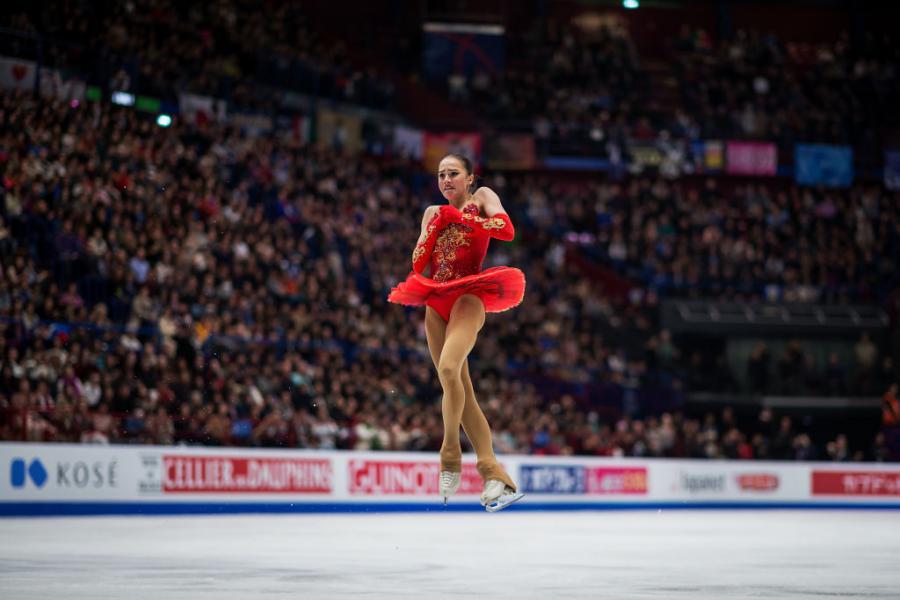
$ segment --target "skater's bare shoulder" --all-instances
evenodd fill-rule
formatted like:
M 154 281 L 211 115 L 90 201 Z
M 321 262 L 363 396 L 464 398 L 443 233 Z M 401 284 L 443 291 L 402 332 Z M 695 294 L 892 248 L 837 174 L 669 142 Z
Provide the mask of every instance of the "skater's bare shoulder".
M 498 194 L 488 187 L 482 186 L 475 191 L 472 197 L 479 205 L 482 212 L 489 217 L 493 217 L 499 214 L 506 214 Z

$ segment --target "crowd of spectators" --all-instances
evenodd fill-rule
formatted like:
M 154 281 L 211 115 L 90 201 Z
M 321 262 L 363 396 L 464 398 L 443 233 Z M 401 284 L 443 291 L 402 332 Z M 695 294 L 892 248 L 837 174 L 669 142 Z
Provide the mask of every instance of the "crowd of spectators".
M 658 76 L 678 81 L 680 101 L 661 103 L 627 28 L 619 21 L 582 15 L 568 22 L 550 18 L 544 25 L 506 33 L 506 63 L 502 70 L 453 71 L 439 90 L 453 102 L 473 108 L 492 129 L 531 130 L 539 154 L 600 157 L 617 164 L 631 153 L 634 143 L 661 138 L 674 141 L 745 138 L 777 141 L 781 162 L 789 162 L 796 142 L 840 143 L 854 146 L 865 164 L 881 164 L 881 149 L 898 124 L 893 108 L 900 100 L 900 81 L 896 67 L 900 47 L 891 39 L 868 34 L 853 42 L 846 34 L 827 44 L 800 44 L 755 31 L 740 30 L 726 39 L 714 41 L 706 32 L 686 24 L 671 42 L 674 58 L 671 71 Z M 175 101 L 180 91 L 226 99 L 230 110 L 274 111 L 284 108 L 283 93 L 289 90 L 388 110 L 397 106 L 391 75 L 409 79 L 413 73 L 386 73 L 352 58 L 346 43 L 325 37 L 311 22 L 302 3 L 267 3 L 262 11 L 256 4 L 228 0 L 192 5 L 165 0 L 137 0 L 125 3 L 57 3 L 9 15 L 4 23 L 22 34 L 42 35 L 41 61 L 46 65 L 77 71 L 103 89 L 129 91 Z M 0 41 L 14 55 L 28 45 L 14 36 Z M 395 51 L 407 47 L 410 31 L 397 34 Z M 406 67 L 418 71 L 417 60 Z
M 566 236 L 592 258 L 661 295 L 797 302 L 842 303 L 883 301 L 900 282 L 896 256 L 900 256 L 900 195 L 877 185 L 859 185 L 845 190 L 808 188 L 782 182 L 729 184 L 717 179 L 672 181 L 642 177 L 622 183 L 605 181 L 576 185 L 546 177 L 526 180 L 522 197 L 527 207 L 526 217 L 538 227 Z M 565 196 L 566 203 L 553 203 L 551 199 Z
M 5 439 L 169 442 L 436 450 L 442 434 L 437 384 L 425 345 L 420 311 L 385 304 L 386 291 L 405 275 L 426 193 L 413 193 L 410 165 L 361 156 L 350 160 L 336 152 L 274 135 L 254 137 L 226 126 L 178 124 L 163 130 L 138 113 L 97 103 L 77 106 L 16 93 L 0 95 L 0 167 L 3 181 L 0 240 L 4 268 L 0 286 L 0 437 Z M 492 317 L 473 357 L 481 402 L 497 431 L 498 450 L 518 452 L 689 455 L 729 455 L 731 428 L 722 429 L 712 441 L 699 423 L 677 414 L 684 383 L 679 368 L 680 352 L 668 333 L 659 329 L 652 291 L 619 304 L 601 294 L 568 255 L 566 237 L 555 228 L 576 220 L 580 204 L 550 202 L 541 187 L 499 176 L 489 181 L 507 201 L 525 242 L 494 247 L 489 264 L 515 264 L 525 270 L 530 290 L 515 314 Z M 659 446 L 656 437 L 668 437 L 671 419 L 681 443 Z M 564 218 L 552 226 L 543 221 L 555 214 Z
M 768 345 L 762 341 L 756 343 L 747 360 L 746 376 L 749 393 L 785 395 L 826 396 L 876 396 L 891 385 L 895 378 L 892 356 L 880 356 L 880 352 L 867 333 L 863 333 L 854 346 L 852 364 L 837 351 L 829 351 L 817 362 L 812 349 L 797 339 L 790 340 L 774 360 Z
M 449 75 L 445 91 L 452 100 L 476 107 L 496 123 L 531 123 L 540 154 L 586 155 L 617 160 L 636 141 L 671 135 L 672 140 L 721 139 L 764 139 L 778 143 L 781 160 L 790 160 L 796 142 L 847 144 L 857 148 L 866 164 L 881 164 L 880 151 L 899 123 L 892 109 L 900 100 L 900 75 L 895 67 L 900 59 L 900 47 L 890 38 L 867 34 L 854 44 L 846 33 L 831 43 L 809 44 L 794 42 L 752 30 L 739 30 L 730 38 L 715 41 L 703 30 L 686 25 L 671 43 L 675 59 L 661 78 L 671 77 L 679 85 L 680 101 L 658 108 L 650 75 L 641 69 L 638 52 L 626 28 L 620 25 L 576 19 L 570 24 L 510 36 L 509 66 L 497 75 L 479 69 L 468 77 L 458 71 Z
M 427 432 L 426 441 L 408 441 L 407 448 L 433 442 L 440 429 L 437 390 L 418 312 L 385 304 L 386 291 L 406 274 L 410 247 L 397 240 L 415 240 L 415 225 L 428 199 L 410 192 L 407 165 L 360 157 L 351 161 L 332 151 L 274 136 L 253 138 L 224 126 L 158 128 L 136 112 L 98 104 L 79 105 L 39 100 L 24 94 L 4 94 L 0 103 L 0 140 L 3 175 L 2 246 L 4 270 L 0 286 L 2 382 L 6 437 L 26 429 L 28 438 L 70 439 L 97 418 L 105 436 L 119 423 L 116 439 L 137 439 L 171 419 L 179 424 L 172 440 L 204 440 L 208 416 L 221 425 L 228 416 L 227 439 L 263 444 L 297 442 L 291 423 L 305 419 L 332 419 L 363 431 L 378 426 Z M 606 381 L 616 389 L 648 371 L 647 366 L 604 338 L 600 329 L 588 326 L 612 312 L 577 272 L 558 263 L 561 241 L 535 237 L 534 243 L 499 248 L 491 260 L 524 266 L 530 283 L 528 299 L 513 318 L 497 317 L 479 348 L 480 384 L 486 405 L 505 411 L 511 429 L 531 426 L 512 418 L 540 406 L 546 396 L 515 374 L 540 375 L 545 390 L 555 382 Z
M 442 436 L 437 382 L 425 346 L 420 313 L 385 304 L 386 291 L 403 277 L 418 220 L 429 198 L 417 169 L 397 160 L 346 155 L 294 139 L 207 123 L 161 129 L 137 113 L 96 103 L 77 105 L 6 93 L 0 96 L 0 258 L 0 439 L 437 450 Z M 874 396 L 895 381 L 894 366 L 866 337 L 857 344 L 854 363 L 835 353 L 819 364 L 795 341 L 774 362 L 764 344 L 750 354 L 745 379 L 723 357 L 680 346 L 659 324 L 659 298 L 676 295 L 796 302 L 880 302 L 900 284 L 900 200 L 877 185 L 829 191 L 777 183 L 674 182 L 642 176 L 623 182 L 557 180 L 537 175 L 495 175 L 486 182 L 504 197 L 521 233 L 518 243 L 493 247 L 488 264 L 514 264 L 525 269 L 529 290 L 516 314 L 492 317 L 476 351 L 477 391 L 496 432 L 500 452 L 798 459 L 885 459 L 885 440 L 850 444 L 846 436 L 815 440 L 785 417 L 775 429 L 772 414 L 739 426 L 731 411 L 698 419 L 683 411 L 684 391 Z M 173 100 L 183 91 L 227 98 L 234 109 L 269 110 L 286 89 L 383 108 L 391 105 L 393 90 L 376 72 L 352 66 L 343 45 L 319 40 L 296 5 L 273 5 L 268 12 L 227 0 L 199 6 L 140 0 L 106 5 L 65 4 L 39 15 L 19 13 L 7 24 L 45 37 L 44 65 L 77 70 L 100 86 Z M 751 34 L 740 34 L 719 49 L 688 30 L 677 42 L 685 104 L 667 126 L 676 138 L 742 136 L 878 144 L 872 125 L 886 113 L 897 87 L 888 44 L 851 52 L 846 41 L 810 52 Z M 616 156 L 630 139 L 655 138 L 658 129 L 640 111 L 645 87 L 627 31 L 603 26 L 545 31 L 514 52 L 503 76 L 453 74 L 446 90 L 452 100 L 479 106 L 489 119 L 532 130 L 541 152 Z M 625 293 L 612 295 L 590 276 L 596 266 L 613 274 Z M 798 67 L 811 61 L 828 73 L 813 81 Z M 855 115 L 853 123 L 833 119 L 843 110 Z
M 6 24 L 21 34 L 40 36 L 42 64 L 86 76 L 88 83 L 109 90 L 129 92 L 176 102 L 181 91 L 226 99 L 230 110 L 271 111 L 282 105 L 281 96 L 289 90 L 381 109 L 392 107 L 395 93 L 392 83 L 373 69 L 352 63 L 345 43 L 322 38 L 306 17 L 302 4 L 266 1 L 265 5 L 227 0 L 189 5 L 169 0 L 134 0 L 127 2 L 70 3 L 60 2 L 44 3 L 38 10 L 10 14 Z M 29 43 L 14 37 L 3 42 L 16 45 L 12 51 L 28 54 Z
M 449 75 L 445 91 L 450 100 L 475 107 L 492 122 L 492 126 L 530 129 L 534 133 L 538 152 L 550 154 L 604 156 L 610 153 L 609 145 L 616 143 L 621 150 L 633 122 L 639 121 L 643 87 L 636 50 L 626 30 L 620 27 L 598 26 L 586 29 L 571 24 L 511 37 L 506 68 L 494 75 L 481 68 L 468 77 L 459 71 Z
M 741 138 L 764 139 L 778 142 L 785 156 L 789 156 L 794 143 L 815 141 L 851 145 L 863 152 L 878 153 L 884 147 L 885 135 L 899 124 L 893 107 L 900 101 L 900 74 L 897 70 L 900 50 L 895 40 L 868 33 L 854 44 L 846 33 L 831 43 L 814 44 L 796 43 L 756 31 L 739 30 L 729 39 L 714 44 L 705 32 L 685 25 L 674 45 L 676 52 L 675 70 L 681 87 L 684 108 L 691 117 L 700 136 L 707 139 Z

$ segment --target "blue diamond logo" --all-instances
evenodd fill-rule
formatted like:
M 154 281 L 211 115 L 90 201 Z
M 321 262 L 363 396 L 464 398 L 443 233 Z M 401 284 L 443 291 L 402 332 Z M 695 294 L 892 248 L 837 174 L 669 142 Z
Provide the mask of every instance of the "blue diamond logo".
M 48 474 L 42 462 L 38 459 L 33 459 L 26 470 L 26 464 L 24 459 L 20 458 L 14 458 L 11 463 L 10 474 L 10 482 L 13 488 L 21 488 L 25 487 L 27 477 L 39 488 L 44 486 L 48 478 Z
M 28 470 L 30 476 L 35 485 L 39 488 L 45 484 L 48 478 L 48 473 L 39 459 L 34 459 L 31 463 Z

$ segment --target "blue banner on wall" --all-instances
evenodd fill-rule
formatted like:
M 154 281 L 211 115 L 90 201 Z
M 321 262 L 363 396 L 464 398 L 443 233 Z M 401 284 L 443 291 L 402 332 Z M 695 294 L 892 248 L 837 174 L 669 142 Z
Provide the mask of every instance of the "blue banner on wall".
M 520 472 L 520 484 L 523 491 L 529 493 L 560 494 L 584 494 L 586 489 L 585 484 L 585 468 L 581 466 L 535 465 L 522 465 Z
M 505 29 L 498 25 L 477 25 L 453 23 L 426 23 L 423 27 L 424 38 L 423 63 L 425 77 L 432 82 L 445 83 L 450 74 L 459 73 L 471 78 L 477 71 L 485 71 L 493 80 L 502 73 L 505 66 Z
M 884 160 L 884 184 L 887 189 L 894 190 L 900 190 L 900 150 L 886 150 Z
M 822 185 L 830 187 L 848 187 L 852 184 L 854 176 L 852 148 L 845 146 L 839 146 L 815 144 L 798 144 L 795 148 L 795 179 L 798 184 L 805 185 Z

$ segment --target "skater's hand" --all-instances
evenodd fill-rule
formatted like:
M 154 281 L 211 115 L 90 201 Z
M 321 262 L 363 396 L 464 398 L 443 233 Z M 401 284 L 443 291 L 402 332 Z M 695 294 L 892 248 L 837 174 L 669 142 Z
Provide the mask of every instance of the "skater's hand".
M 441 219 L 441 225 L 444 225 L 452 223 L 459 223 L 463 221 L 463 213 L 454 206 L 448 204 L 440 206 L 439 212 Z

